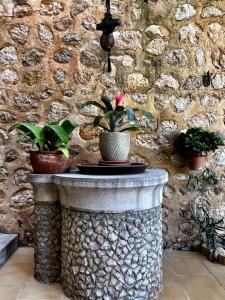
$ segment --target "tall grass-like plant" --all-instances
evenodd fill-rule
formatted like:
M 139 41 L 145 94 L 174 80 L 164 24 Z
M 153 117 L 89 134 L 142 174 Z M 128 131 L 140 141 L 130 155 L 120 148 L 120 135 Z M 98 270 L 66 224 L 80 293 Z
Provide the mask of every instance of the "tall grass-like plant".
M 225 238 L 221 235 L 221 231 L 224 231 L 223 218 L 218 219 L 211 216 L 210 215 L 208 209 L 209 208 L 204 205 L 200 205 L 198 215 L 193 217 L 194 221 L 198 224 L 200 233 L 204 235 L 205 235 L 205 239 L 207 243 L 207 247 L 210 249 L 215 250 L 217 245 L 222 243 L 223 238 Z
M 189 177 L 186 187 L 186 192 L 191 192 L 192 194 L 196 191 L 195 198 L 186 203 L 182 206 L 181 215 L 184 218 L 191 224 L 197 226 L 195 227 L 198 231 L 198 239 L 199 239 L 202 252 L 206 254 L 209 260 L 214 261 L 216 260 L 216 248 L 224 248 L 225 235 L 224 218 L 217 216 L 213 216 L 210 211 L 211 207 L 211 202 L 212 198 L 219 194 L 223 192 L 222 186 L 220 184 L 219 179 L 214 171 L 213 171 L 208 168 L 206 168 L 200 173 L 194 174 L 190 172 Z

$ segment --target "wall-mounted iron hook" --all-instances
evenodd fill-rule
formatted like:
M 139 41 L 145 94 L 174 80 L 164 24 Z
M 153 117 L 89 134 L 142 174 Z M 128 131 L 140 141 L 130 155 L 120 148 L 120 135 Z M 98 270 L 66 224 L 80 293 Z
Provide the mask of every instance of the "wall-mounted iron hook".
M 210 73 L 209 71 L 203 75 L 202 80 L 203 86 L 208 87 L 211 85 L 212 77 L 212 73 Z
M 113 19 L 111 12 L 110 1 L 111 0 L 106 0 L 106 12 L 104 18 L 101 22 L 102 23 L 97 24 L 96 29 L 103 32 L 100 39 L 100 44 L 103 50 L 108 52 L 108 72 L 111 72 L 112 68 L 111 67 L 111 60 L 110 58 L 111 50 L 113 47 L 115 43 L 115 40 L 113 34 L 114 31 L 117 26 L 121 25 L 121 22 L 119 18 Z

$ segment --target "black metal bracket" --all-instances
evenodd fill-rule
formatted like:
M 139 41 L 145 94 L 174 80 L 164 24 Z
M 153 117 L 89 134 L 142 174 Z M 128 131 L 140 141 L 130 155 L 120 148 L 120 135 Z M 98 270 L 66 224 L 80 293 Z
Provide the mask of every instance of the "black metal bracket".
M 202 80 L 203 86 L 208 87 L 211 85 L 212 77 L 212 73 L 210 73 L 209 71 L 203 75 Z
M 103 50 L 108 52 L 108 72 L 111 72 L 111 66 L 110 53 L 115 43 L 114 37 L 113 34 L 114 31 L 117 26 L 121 25 L 121 23 L 120 19 L 117 18 L 115 19 L 112 17 L 110 5 L 110 0 L 106 0 L 106 12 L 104 18 L 101 22 L 102 23 L 97 24 L 96 29 L 103 32 L 100 39 L 100 44 Z

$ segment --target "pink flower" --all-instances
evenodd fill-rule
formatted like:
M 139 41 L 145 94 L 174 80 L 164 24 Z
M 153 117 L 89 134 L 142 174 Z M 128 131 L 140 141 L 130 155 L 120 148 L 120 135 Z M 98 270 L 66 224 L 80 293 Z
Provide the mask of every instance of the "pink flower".
M 115 95 L 116 105 L 117 106 L 121 105 L 123 101 L 124 95 L 122 92 L 117 92 L 116 97 Z

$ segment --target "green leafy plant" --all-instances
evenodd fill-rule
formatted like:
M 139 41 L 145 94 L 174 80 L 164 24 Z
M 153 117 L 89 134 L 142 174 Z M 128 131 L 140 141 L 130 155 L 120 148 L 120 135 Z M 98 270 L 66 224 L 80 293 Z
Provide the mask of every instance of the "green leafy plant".
M 199 227 L 199 231 L 201 235 L 205 236 L 204 240 L 206 241 L 208 249 L 215 250 L 218 245 L 218 244 L 222 244 L 224 236 L 221 233 L 221 231 L 224 231 L 223 218 L 220 219 L 210 216 L 208 207 L 204 204 L 200 204 L 198 208 L 198 213 L 194 216 L 193 214 L 193 220 Z
M 223 146 L 224 144 L 223 140 L 220 137 L 218 133 L 214 132 L 207 131 L 200 127 L 194 127 L 196 128 L 191 128 L 186 131 L 187 132 L 182 132 L 175 138 L 174 143 L 175 148 L 184 155 L 187 152 L 200 153 L 204 152 L 215 151 L 219 146 Z
M 152 114 L 148 112 L 130 108 L 131 107 L 124 107 L 122 104 L 124 95 L 122 93 L 118 92 L 114 98 L 106 96 L 103 96 L 101 99 L 102 105 L 96 101 L 87 101 L 79 106 L 80 110 L 87 106 L 93 105 L 99 108 L 103 113 L 94 117 L 93 126 L 102 128 L 104 131 L 113 132 L 134 131 L 138 131 L 142 129 L 138 124 L 138 122 L 136 114 L 142 114 L 149 122 L 153 122 L 154 118 Z M 113 106 L 113 100 L 115 100 L 115 104 Z
M 209 250 L 208 257 L 209 260 L 214 261 L 217 247 L 221 247 L 224 248 L 224 243 L 225 239 L 224 232 L 225 231 L 224 222 L 223 218 L 211 215 L 210 210 L 211 204 L 211 200 L 214 192 L 214 196 L 222 192 L 222 188 L 220 184 L 219 179 L 215 172 L 209 169 L 210 168 L 205 168 L 202 172 L 198 173 L 190 173 L 188 181 L 186 185 L 186 192 L 192 192 L 196 191 L 195 201 L 191 200 L 184 204 L 181 208 L 180 215 L 187 220 L 191 224 L 196 226 L 192 227 L 197 230 L 198 234 L 197 236 L 200 241 L 201 246 L 205 247 Z
M 69 151 L 67 145 L 69 141 L 69 137 L 73 130 L 79 126 L 75 123 L 69 120 L 66 120 L 60 123 L 47 123 L 42 129 L 36 125 L 32 123 L 18 123 L 11 126 L 8 130 L 10 132 L 16 129 L 22 132 L 16 142 L 23 142 L 27 140 L 31 141 L 33 146 L 37 147 L 39 151 L 54 151 L 61 152 L 67 157 L 69 157 Z
M 192 190 L 195 189 L 202 194 L 206 194 L 210 195 L 210 193 L 211 191 L 218 195 L 221 190 L 222 190 L 220 185 L 218 177 L 215 172 L 208 168 L 205 168 L 201 173 L 197 174 L 190 173 L 189 175 L 188 184 L 188 188 L 192 188 Z

